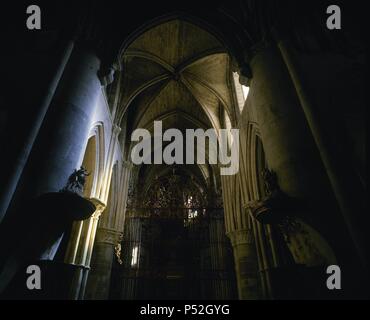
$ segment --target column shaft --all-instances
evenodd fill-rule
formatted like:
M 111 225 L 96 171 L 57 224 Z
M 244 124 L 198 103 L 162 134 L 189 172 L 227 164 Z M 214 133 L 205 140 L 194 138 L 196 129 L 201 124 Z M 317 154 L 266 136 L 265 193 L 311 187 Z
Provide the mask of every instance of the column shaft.
M 333 190 L 348 228 L 365 268 L 369 267 L 369 259 L 367 230 L 362 227 L 362 220 L 357 213 L 365 211 L 364 200 L 366 197 L 364 193 L 359 178 L 356 182 L 356 175 L 354 171 L 348 164 L 350 161 L 344 161 L 347 157 L 346 153 L 333 143 L 320 122 L 318 114 L 314 111 L 321 109 L 316 107 L 313 100 L 308 93 L 302 76 L 298 69 L 298 63 L 294 53 L 289 44 L 285 41 L 279 41 L 278 46 L 293 82 L 302 107 L 327 173 Z
M 122 233 L 114 230 L 99 228 L 97 232 L 92 261 L 92 268 L 90 272 L 86 287 L 85 299 L 104 300 L 108 299 L 109 297 L 111 274 L 112 266 L 115 253 L 115 248 L 122 234 Z
M 241 300 L 256 300 L 260 298 L 259 285 L 257 273 L 257 260 L 254 242 L 254 238 L 252 230 L 248 229 L 241 229 L 243 230 L 238 230 L 228 233 L 233 249 L 237 282 L 239 298 Z
M 2 185 L 0 195 L 0 221 L 1 221 L 8 207 L 12 197 L 16 189 L 18 182 L 28 158 L 39 131 L 52 100 L 67 63 L 71 55 L 74 45 L 74 41 L 68 41 L 64 49 L 57 60 L 55 71 L 46 90 L 45 94 L 40 102 L 40 106 L 37 110 L 35 117 L 32 122 L 32 125 L 27 132 L 27 135 L 22 144 L 23 145 L 13 161 L 13 166 Z
M 35 197 L 44 193 L 58 191 L 65 185 L 70 174 L 80 165 L 87 141 L 101 86 L 97 74 L 100 67 L 100 61 L 91 50 L 75 46 L 61 79 L 54 97 L 42 125 L 21 177 L 15 194 L 6 216 L 1 225 L 0 236 L 1 240 L 0 259 L 4 264 L 3 274 L 7 273 L 7 261 L 11 254 L 17 257 L 17 262 L 12 262 L 13 275 L 16 270 L 15 265 L 24 263 L 23 259 L 36 259 L 40 257 L 29 257 L 27 247 L 30 243 L 22 243 L 17 235 L 24 234 L 23 238 L 42 237 L 44 230 L 40 230 L 44 217 L 38 216 L 37 208 L 29 208 L 30 201 Z M 2 282 L 7 281 L 0 275 Z
M 269 168 L 277 173 L 279 186 L 286 194 L 302 201 L 302 207 L 297 209 L 297 214 L 301 215 L 305 221 L 318 231 L 333 249 L 339 261 L 353 261 L 355 257 L 349 233 L 343 220 L 320 155 L 290 75 L 278 48 L 272 45 L 269 47 L 261 49 L 251 60 L 250 64 L 253 72 L 248 98 L 255 113 L 267 161 Z

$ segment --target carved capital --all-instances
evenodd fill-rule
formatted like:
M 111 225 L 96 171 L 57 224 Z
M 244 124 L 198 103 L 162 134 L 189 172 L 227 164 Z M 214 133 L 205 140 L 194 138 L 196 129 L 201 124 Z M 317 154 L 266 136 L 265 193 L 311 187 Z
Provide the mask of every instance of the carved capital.
M 112 229 L 102 228 L 98 228 L 96 236 L 96 243 L 101 243 L 110 244 L 115 246 L 120 240 L 122 237 L 122 232 Z

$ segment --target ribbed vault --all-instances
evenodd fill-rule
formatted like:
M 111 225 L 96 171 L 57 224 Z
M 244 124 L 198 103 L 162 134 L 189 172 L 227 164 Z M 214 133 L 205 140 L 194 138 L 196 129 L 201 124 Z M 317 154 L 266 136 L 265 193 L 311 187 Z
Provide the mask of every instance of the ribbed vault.
M 122 54 L 121 59 L 122 73 L 120 85 L 123 89 L 118 104 L 118 118 L 127 120 L 127 140 L 135 128 L 145 128 L 152 132 L 154 121 L 162 120 L 162 129 L 176 128 L 185 133 L 185 129 L 195 129 L 224 128 L 232 112 L 234 101 L 231 70 L 230 69 L 231 61 L 225 46 L 213 35 L 199 27 L 181 19 L 176 19 L 158 25 L 144 32 L 133 41 Z M 213 181 L 218 174 L 217 166 L 207 164 L 182 165 L 180 172 L 192 177 L 206 188 L 212 188 Z M 139 177 L 142 184 L 149 186 L 160 177 L 170 174 L 175 166 L 161 165 L 141 165 Z
M 230 64 L 229 56 L 223 46 L 214 36 L 202 29 L 190 23 L 180 20 L 173 20 L 154 27 L 141 35 L 123 52 L 122 59 L 123 70 L 122 85 L 125 89 L 119 103 L 121 117 L 129 110 L 129 121 L 131 129 L 147 127 L 155 120 L 178 113 L 183 117 L 197 120 L 197 127 L 213 127 L 217 129 L 221 128 L 220 114 L 223 114 L 224 110 L 229 114 L 232 106 L 232 97 L 229 84 Z

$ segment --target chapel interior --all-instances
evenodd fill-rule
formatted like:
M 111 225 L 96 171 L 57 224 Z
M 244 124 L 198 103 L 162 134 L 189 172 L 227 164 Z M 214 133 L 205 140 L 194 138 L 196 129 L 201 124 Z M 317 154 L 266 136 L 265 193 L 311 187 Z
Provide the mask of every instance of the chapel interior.
M 366 90 L 365 81 L 367 61 L 359 20 L 347 1 L 337 1 L 342 13 L 342 29 L 329 30 L 326 26 L 328 1 L 254 0 L 207 1 L 135 2 L 90 0 L 86 1 L 34 1 L 42 10 L 42 29 L 29 31 L 25 26 L 27 4 L 11 6 L 7 15 L 15 18 L 4 24 L 0 64 L 4 83 L 0 88 L 0 135 L 2 139 L 2 168 L 0 177 L 0 299 L 133 300 L 239 300 L 368 299 L 370 242 L 366 214 Z M 238 146 L 238 169 L 235 174 L 221 175 L 223 163 L 209 161 L 211 148 L 202 150 L 195 144 L 194 154 L 205 153 L 205 163 L 186 163 L 187 141 L 181 163 L 154 163 L 153 159 L 172 143 L 164 140 L 160 150 L 150 147 L 147 162 L 135 164 L 131 156 L 136 142 L 131 138 L 136 129 L 146 129 L 151 136 L 149 146 L 155 139 L 155 121 L 161 122 L 162 130 L 177 129 L 185 138 L 187 130 L 238 129 L 238 139 L 228 134 L 228 141 Z M 30 290 L 26 287 L 30 265 L 39 266 L 42 276 L 42 290 Z M 328 266 L 340 266 L 340 290 L 328 288 Z

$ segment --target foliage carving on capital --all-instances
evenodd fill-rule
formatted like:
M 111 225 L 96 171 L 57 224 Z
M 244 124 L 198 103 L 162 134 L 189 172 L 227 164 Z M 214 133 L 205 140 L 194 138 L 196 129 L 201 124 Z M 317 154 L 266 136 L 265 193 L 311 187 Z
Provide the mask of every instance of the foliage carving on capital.
M 96 236 L 96 243 L 105 243 L 115 245 L 119 242 L 122 236 L 122 232 L 118 231 L 114 229 L 102 228 L 98 228 L 98 230 Z

